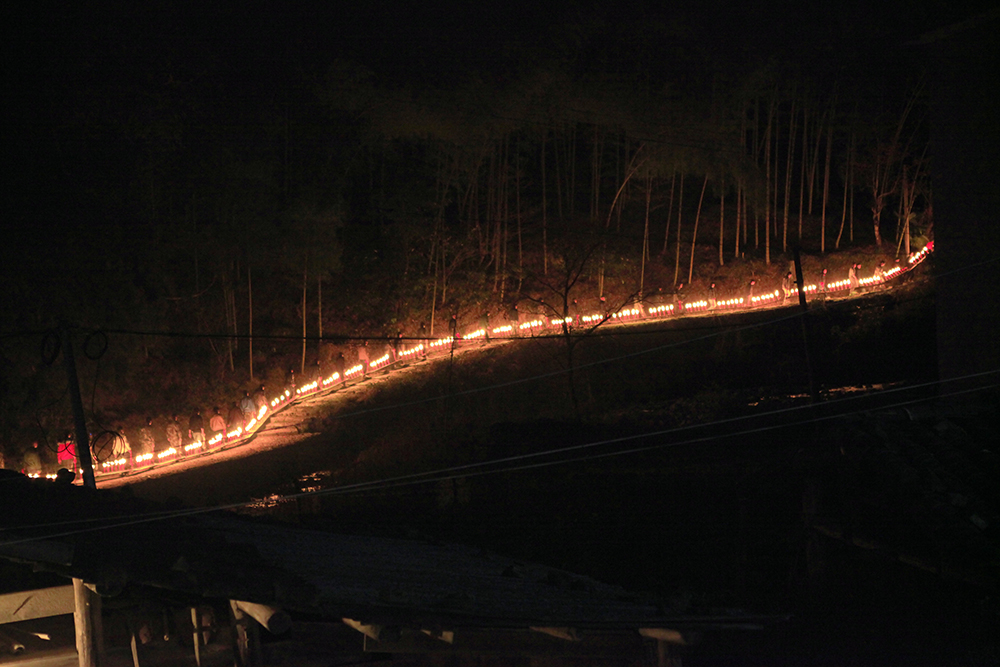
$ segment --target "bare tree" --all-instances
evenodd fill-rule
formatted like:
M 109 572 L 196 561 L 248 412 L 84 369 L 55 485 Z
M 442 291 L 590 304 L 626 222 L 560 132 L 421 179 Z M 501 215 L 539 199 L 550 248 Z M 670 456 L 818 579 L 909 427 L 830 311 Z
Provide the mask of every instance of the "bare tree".
M 872 198 L 871 204 L 873 227 L 876 243 L 881 246 L 882 240 L 880 227 L 882 214 L 891 196 L 895 194 L 899 186 L 901 175 L 901 166 L 907 158 L 915 129 L 911 129 L 909 136 L 904 141 L 904 134 L 908 127 L 909 119 L 922 88 L 918 86 L 908 98 L 898 119 L 891 137 L 887 140 L 879 136 L 874 137 L 863 161 L 859 161 L 858 165 L 862 170 Z
M 576 321 L 573 315 L 575 290 L 583 276 L 590 272 L 595 253 L 602 252 L 605 246 L 605 238 L 600 238 L 589 242 L 564 243 L 560 245 L 562 252 L 552 258 L 549 274 L 529 276 L 527 281 L 531 288 L 528 293 L 542 294 L 542 297 L 527 297 L 531 302 L 550 316 L 561 320 L 560 337 L 564 343 L 563 350 L 569 393 L 574 411 L 578 418 L 582 416 L 575 375 L 576 349 L 578 345 L 591 336 L 611 318 L 611 313 L 616 312 L 638 297 L 638 289 L 627 296 L 620 303 L 607 305 L 607 310 L 599 320 L 586 324 Z
M 688 283 L 690 284 L 693 278 L 693 271 L 695 250 L 698 228 L 703 201 L 709 177 L 706 173 L 700 195 L 692 235 L 689 269 Z

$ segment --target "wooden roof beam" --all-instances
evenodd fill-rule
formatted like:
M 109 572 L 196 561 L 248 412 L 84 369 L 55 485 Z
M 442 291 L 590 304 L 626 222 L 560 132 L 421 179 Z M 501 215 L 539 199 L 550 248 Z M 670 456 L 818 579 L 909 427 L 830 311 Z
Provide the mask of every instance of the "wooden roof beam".
M 0 595 L 0 624 L 3 624 L 73 613 L 75 608 L 73 585 L 62 586 L 4 594 Z

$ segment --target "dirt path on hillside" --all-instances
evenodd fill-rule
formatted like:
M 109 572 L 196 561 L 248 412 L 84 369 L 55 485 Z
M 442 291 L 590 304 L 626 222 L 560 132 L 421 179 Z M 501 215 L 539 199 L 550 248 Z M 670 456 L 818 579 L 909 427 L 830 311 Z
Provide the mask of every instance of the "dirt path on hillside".
M 309 451 L 328 449 L 330 439 L 324 433 L 309 431 L 309 425 L 314 419 L 328 415 L 333 410 L 358 404 L 380 386 L 409 374 L 421 371 L 433 364 L 448 363 L 449 355 L 408 362 L 404 365 L 387 368 L 370 375 L 363 381 L 333 391 L 310 395 L 286 406 L 270 416 L 253 437 L 248 440 L 119 475 L 102 475 L 98 477 L 98 487 L 110 489 L 131 486 L 142 487 L 142 495 L 164 499 L 172 495 L 180 495 L 189 503 L 201 504 L 180 491 L 180 487 L 190 486 L 179 481 L 179 477 L 204 478 L 193 486 L 213 487 L 211 480 L 231 468 L 247 468 L 240 476 L 247 478 L 256 473 L 249 470 L 261 468 L 258 472 L 272 485 L 275 477 L 268 468 L 284 458 L 298 470 L 313 457 Z M 268 458 L 270 462 L 263 465 L 249 464 L 246 460 L 259 455 L 285 449 L 290 450 L 283 455 Z M 455 357 L 466 355 L 510 342 L 498 341 L 485 346 L 472 346 L 455 350 Z M 221 493 L 195 493 L 196 496 L 213 496 L 214 502 L 225 501 Z M 167 487 L 179 486 L 177 492 L 167 493 Z M 164 491 L 149 494 L 149 490 L 163 487 Z M 322 458 L 328 458 L 328 451 Z

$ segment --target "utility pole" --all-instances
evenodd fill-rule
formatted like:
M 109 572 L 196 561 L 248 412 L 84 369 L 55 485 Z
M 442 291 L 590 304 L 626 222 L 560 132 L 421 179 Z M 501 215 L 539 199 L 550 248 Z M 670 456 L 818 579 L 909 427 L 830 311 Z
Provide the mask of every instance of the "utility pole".
M 74 599 L 74 620 L 78 657 L 80 667 L 100 667 L 103 653 L 103 627 L 101 615 L 101 598 L 81 579 L 73 577 Z M 82 471 L 84 487 L 96 490 L 96 482 L 90 450 L 89 435 L 87 429 L 75 361 L 71 327 L 64 323 L 62 327 L 63 349 L 76 433 L 76 454 Z
M 96 483 L 90 449 L 89 437 L 86 424 L 75 361 L 71 328 L 68 324 L 63 324 L 63 349 L 76 433 L 76 453 L 82 472 L 84 486 L 96 490 Z
M 800 248 L 797 243 L 793 248 L 793 254 L 800 309 L 802 310 L 802 317 L 800 318 L 807 370 L 810 389 L 811 402 L 815 405 L 818 401 L 818 390 L 813 370 L 811 343 L 806 320 L 808 311 L 803 274 L 800 255 Z

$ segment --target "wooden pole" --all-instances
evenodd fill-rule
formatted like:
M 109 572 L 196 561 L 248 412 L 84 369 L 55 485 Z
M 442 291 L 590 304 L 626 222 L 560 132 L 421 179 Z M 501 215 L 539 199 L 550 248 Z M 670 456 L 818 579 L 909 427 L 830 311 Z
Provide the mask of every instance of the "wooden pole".
M 84 486 L 96 490 L 96 483 L 91 456 L 88 431 L 86 424 L 84 411 L 74 356 L 72 335 L 69 325 L 63 325 L 63 351 L 74 418 L 76 437 L 76 452 L 79 464 L 82 470 Z
M 796 280 L 798 287 L 799 304 L 802 311 L 801 324 L 807 370 L 811 400 L 814 404 L 818 402 L 818 390 L 813 371 L 811 347 L 807 323 L 808 310 L 806 301 L 804 280 L 800 255 L 800 247 L 796 244 L 793 248 L 793 252 Z
M 237 664 L 241 667 L 258 667 L 262 664 L 258 625 L 252 616 L 244 611 L 236 601 L 230 600 L 230 606 L 234 621 L 235 640 L 237 653 Z
M 80 579 L 74 578 L 73 583 L 75 608 L 74 613 L 74 620 L 76 640 L 76 645 L 80 667 L 100 667 L 103 650 L 101 612 L 101 603 L 100 596 L 93 591 Z
M 201 630 L 199 616 L 197 607 L 192 606 L 190 610 L 191 616 L 193 636 L 193 642 L 196 666 L 201 667 L 200 644 L 201 646 Z

